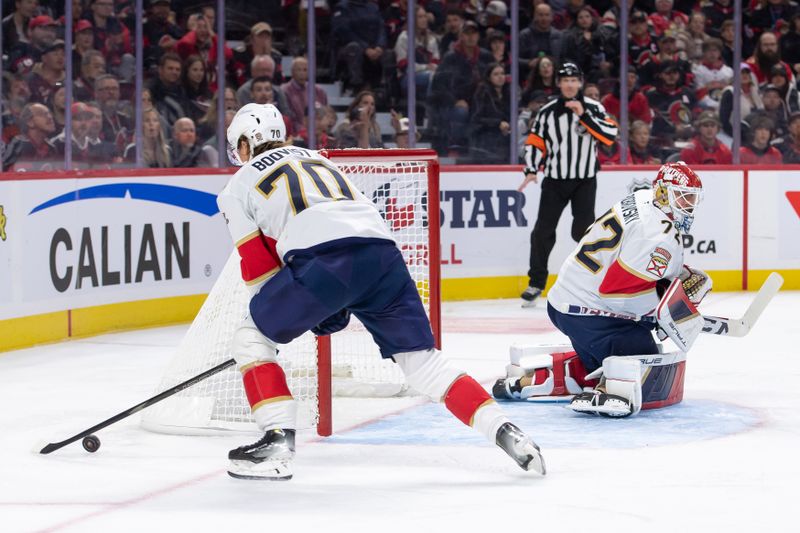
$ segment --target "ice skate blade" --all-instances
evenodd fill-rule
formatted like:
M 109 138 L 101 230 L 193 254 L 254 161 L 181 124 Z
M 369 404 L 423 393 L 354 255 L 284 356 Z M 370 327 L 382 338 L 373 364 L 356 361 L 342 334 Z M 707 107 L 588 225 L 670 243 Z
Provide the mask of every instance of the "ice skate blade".
M 532 442 L 528 441 L 519 446 L 520 451 L 520 455 L 528 455 L 528 459 L 522 463 L 518 463 L 523 470 L 537 472 L 539 475 L 546 476 L 546 465 L 540 451 L 534 446 Z
M 275 481 L 287 481 L 293 478 L 293 474 L 291 464 L 284 461 L 264 461 L 260 463 L 254 463 L 247 461 L 231 460 L 229 466 L 228 473 L 231 477 L 239 479 Z
M 537 303 L 537 299 L 535 299 L 531 301 L 524 300 L 522 301 L 521 308 L 531 308 L 536 307 Z
M 567 408 L 575 412 L 590 415 L 598 415 L 610 418 L 622 418 L 630 416 L 632 412 L 629 404 L 612 400 L 608 400 L 604 405 L 593 405 L 588 402 L 573 402 L 565 406 Z

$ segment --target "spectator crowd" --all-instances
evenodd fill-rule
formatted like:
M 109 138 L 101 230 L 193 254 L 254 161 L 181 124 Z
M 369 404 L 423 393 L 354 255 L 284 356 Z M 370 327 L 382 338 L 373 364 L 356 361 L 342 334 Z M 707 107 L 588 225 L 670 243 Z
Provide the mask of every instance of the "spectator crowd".
M 800 163 L 800 8 L 794 0 L 744 0 L 741 64 L 734 65 L 733 0 L 520 0 L 518 58 L 520 87 L 511 91 L 510 10 L 506 0 L 418 0 L 415 12 L 409 15 L 406 0 L 316 0 L 317 86 L 313 88 L 315 124 L 308 124 L 309 70 L 304 41 L 306 18 L 297 1 L 227 2 L 223 54 L 218 57 L 215 3 L 195 0 L 146 0 L 143 24 L 143 91 L 140 102 L 135 101 L 135 3 L 131 0 L 74 0 L 71 50 L 65 49 L 65 14 L 62 0 L 4 0 L 2 26 L 2 134 L 4 171 L 63 169 L 64 152 L 70 148 L 74 168 L 134 166 L 138 151 L 147 167 L 202 167 L 223 164 L 217 149 L 217 97 L 221 88 L 227 125 L 238 108 L 250 102 L 275 104 L 284 115 L 288 134 L 294 144 L 316 148 L 408 146 L 409 122 L 394 110 L 406 108 L 409 82 L 416 92 L 417 140 L 433 147 L 440 155 L 461 162 L 494 164 L 508 162 L 511 143 L 522 145 L 538 109 L 558 93 L 555 73 L 566 60 L 577 64 L 585 75 L 583 97 L 599 101 L 612 116 L 619 119 L 621 78 L 628 85 L 629 141 L 624 158 L 631 164 L 654 164 L 681 159 L 690 164 L 731 164 L 734 129 L 741 128 L 740 161 L 747 164 Z M 620 76 L 620 5 L 629 7 L 627 76 Z M 741 124 L 734 124 L 734 69 L 741 71 Z M 601 146 L 600 162 L 611 165 L 623 160 L 619 144 Z M 415 23 L 413 70 L 409 67 L 407 22 L 411 15 Z M 134 137 L 135 106 L 143 107 L 142 137 L 138 146 Z M 511 97 L 518 93 L 519 115 L 511 117 Z M 66 139 L 65 115 L 71 114 L 71 139 Z M 217 61 L 224 62 L 225 80 L 217 79 Z M 71 58 L 72 79 L 67 79 L 66 58 Z M 330 86 L 341 88 L 341 94 L 331 98 Z M 71 83 L 72 100 L 67 103 L 66 84 Z M 512 139 L 512 123 L 517 123 L 518 139 Z

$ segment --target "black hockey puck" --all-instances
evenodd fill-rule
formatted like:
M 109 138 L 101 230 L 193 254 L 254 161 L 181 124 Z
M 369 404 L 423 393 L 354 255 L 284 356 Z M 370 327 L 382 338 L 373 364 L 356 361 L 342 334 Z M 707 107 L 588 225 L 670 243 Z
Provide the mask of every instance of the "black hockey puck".
M 99 438 L 94 435 L 90 435 L 83 438 L 82 443 L 85 450 L 91 453 L 95 453 L 99 448 L 101 444 Z

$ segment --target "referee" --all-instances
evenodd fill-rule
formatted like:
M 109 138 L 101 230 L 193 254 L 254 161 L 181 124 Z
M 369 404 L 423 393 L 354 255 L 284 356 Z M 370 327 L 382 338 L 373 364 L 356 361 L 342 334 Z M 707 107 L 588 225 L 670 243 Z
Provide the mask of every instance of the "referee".
M 535 119 L 525 145 L 525 179 L 517 190 L 521 191 L 531 182 L 537 183 L 537 171 L 543 171 L 538 217 L 531 234 L 529 285 L 521 295 L 524 307 L 532 306 L 545 288 L 548 275 L 548 259 L 556 240 L 556 227 L 566 205 L 570 202 L 573 218 L 571 236 L 577 243 L 594 220 L 594 212 L 596 189 L 596 175 L 600 165 L 597 158 L 597 141 L 609 145 L 614 144 L 619 128 L 599 102 L 582 96 L 582 72 L 576 64 L 567 62 L 557 72 L 557 83 L 562 96 L 542 106 Z

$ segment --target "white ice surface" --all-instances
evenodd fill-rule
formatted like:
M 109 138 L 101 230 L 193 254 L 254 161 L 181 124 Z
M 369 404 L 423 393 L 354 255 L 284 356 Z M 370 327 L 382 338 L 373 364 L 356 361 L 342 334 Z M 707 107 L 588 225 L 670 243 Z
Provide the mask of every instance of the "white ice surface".
M 77 442 L 47 456 L 36 453 L 44 443 L 61 440 L 149 397 L 185 327 L 172 327 L 103 336 L 0 354 L 0 531 L 130 532 L 306 532 L 429 532 L 605 531 L 612 532 L 776 532 L 799 531 L 795 506 L 800 496 L 800 409 L 799 293 L 780 293 L 748 337 L 739 339 L 702 335 L 688 359 L 684 404 L 623 421 L 601 420 L 572 414 L 559 405 L 503 404 L 511 416 L 541 444 L 550 471 L 544 479 L 522 472 L 498 449 L 476 438 L 439 406 L 410 401 L 375 400 L 364 410 L 351 402 L 336 402 L 336 437 L 325 441 L 305 433 L 301 439 L 292 482 L 252 482 L 230 479 L 225 472 L 227 450 L 254 439 L 250 436 L 186 437 L 153 434 L 140 429 L 137 416 L 98 432 L 103 447 L 91 456 Z M 561 340 L 541 308 L 520 310 L 517 301 L 501 300 L 444 305 L 445 354 L 487 386 L 503 372 L 511 342 L 552 342 Z M 702 307 L 705 313 L 736 317 L 744 311 L 753 293 L 714 293 Z

